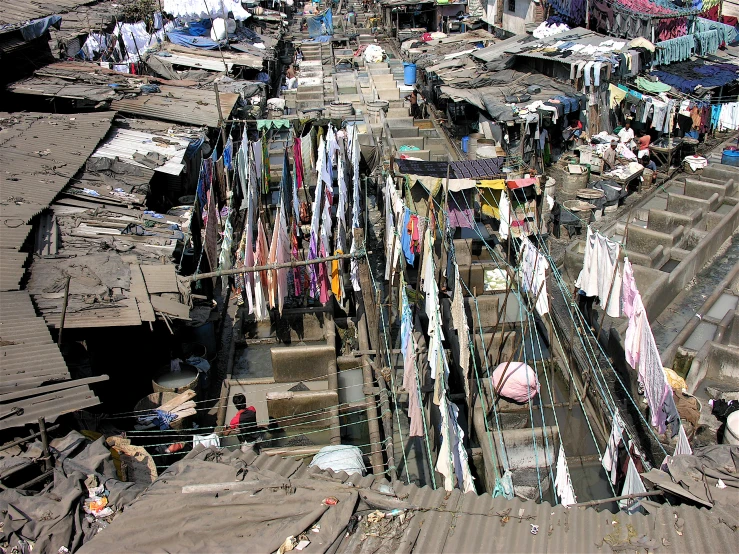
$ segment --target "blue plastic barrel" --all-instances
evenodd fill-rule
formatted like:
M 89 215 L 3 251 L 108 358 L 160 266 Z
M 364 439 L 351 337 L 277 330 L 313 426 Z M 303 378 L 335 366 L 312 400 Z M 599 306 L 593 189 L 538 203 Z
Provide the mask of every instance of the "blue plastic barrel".
M 416 84 L 416 79 L 417 73 L 416 64 L 412 63 L 404 63 L 404 85 L 411 86 Z
M 722 155 L 721 164 L 737 167 L 739 167 L 739 151 L 731 150 L 724 150 Z
M 463 136 L 461 140 L 461 148 L 464 153 L 467 153 L 469 148 L 469 136 Z

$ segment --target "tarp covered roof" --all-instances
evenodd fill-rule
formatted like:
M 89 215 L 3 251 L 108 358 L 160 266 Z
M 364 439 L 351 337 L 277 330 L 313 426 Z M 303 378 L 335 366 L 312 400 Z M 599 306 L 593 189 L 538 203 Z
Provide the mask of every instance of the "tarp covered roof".
M 727 510 L 714 512 L 687 506 L 652 506 L 650 515 L 613 514 L 589 508 L 573 508 L 474 494 L 386 481 L 384 477 L 337 474 L 308 467 L 298 459 L 197 447 L 191 454 L 161 474 L 160 478 L 109 526 L 81 548 L 81 554 L 120 550 L 122 544 L 128 551 L 275 552 L 288 536 L 306 535 L 310 542 L 304 552 L 390 553 L 395 552 L 441 553 L 506 552 L 590 552 L 605 546 L 605 551 L 647 549 L 666 552 L 734 551 L 736 543 L 735 517 L 726 517 Z M 403 517 L 382 518 L 372 525 L 366 516 L 379 507 L 384 513 L 396 508 L 405 512 Z M 332 506 L 323 501 L 330 496 L 339 502 Z M 316 522 L 321 526 L 318 532 L 311 530 Z

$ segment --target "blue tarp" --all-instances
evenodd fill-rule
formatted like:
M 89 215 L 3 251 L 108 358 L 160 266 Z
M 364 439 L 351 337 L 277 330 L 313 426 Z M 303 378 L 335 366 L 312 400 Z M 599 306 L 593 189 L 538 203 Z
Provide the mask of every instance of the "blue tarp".
M 46 33 L 52 26 L 59 29 L 61 25 L 62 17 L 57 15 L 53 15 L 47 17 L 35 20 L 29 22 L 19 29 L 25 41 L 30 41 L 40 37 Z
M 333 35 L 332 10 L 328 8 L 323 14 L 307 18 L 308 31 L 311 38 L 315 38 L 324 35 Z
M 215 49 L 219 46 L 217 42 L 205 36 L 193 36 L 185 30 L 174 30 L 167 33 L 167 36 L 172 43 L 187 47 L 191 47 L 203 49 Z

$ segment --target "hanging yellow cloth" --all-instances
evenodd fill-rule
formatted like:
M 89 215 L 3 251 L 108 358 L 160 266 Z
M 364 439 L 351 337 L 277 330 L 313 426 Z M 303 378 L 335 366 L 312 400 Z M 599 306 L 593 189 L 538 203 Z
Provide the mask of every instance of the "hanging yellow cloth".
M 331 288 L 333 293 L 337 300 L 341 300 L 342 296 L 342 290 L 340 272 L 340 264 L 341 260 L 331 260 Z M 343 252 L 340 250 L 336 250 L 333 255 L 343 255 Z
M 498 219 L 500 218 L 499 206 L 500 196 L 500 191 L 505 189 L 505 179 L 497 179 L 495 180 L 481 180 L 478 186 L 481 197 L 480 203 L 481 205 L 481 210 L 484 215 Z

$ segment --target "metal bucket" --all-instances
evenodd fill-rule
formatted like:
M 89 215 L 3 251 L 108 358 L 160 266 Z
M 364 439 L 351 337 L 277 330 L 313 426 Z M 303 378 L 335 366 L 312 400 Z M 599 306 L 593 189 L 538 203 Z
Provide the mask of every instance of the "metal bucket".
M 369 123 L 376 125 L 380 123 L 380 112 L 387 112 L 389 106 L 389 102 L 380 100 L 381 101 L 377 101 L 369 102 L 366 106 L 366 111 L 368 118 Z
M 199 374 L 196 368 L 183 363 L 181 364 L 182 370 L 179 372 L 172 372 L 168 366 L 155 377 L 152 380 L 152 386 L 155 393 L 166 392 L 170 392 L 178 394 L 187 390 L 198 390 Z
M 332 118 L 343 119 L 353 115 L 354 111 L 353 107 L 351 103 L 336 102 L 332 102 L 329 107 L 329 112 Z

